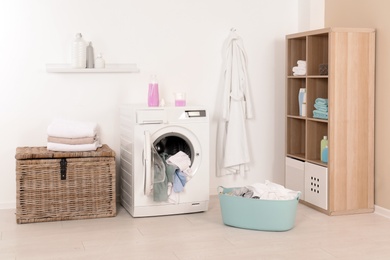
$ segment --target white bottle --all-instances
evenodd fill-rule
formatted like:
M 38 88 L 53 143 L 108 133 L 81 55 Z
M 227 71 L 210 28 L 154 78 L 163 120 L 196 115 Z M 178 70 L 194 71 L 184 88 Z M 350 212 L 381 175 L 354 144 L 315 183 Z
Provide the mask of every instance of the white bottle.
M 89 42 L 88 46 L 86 48 L 86 65 L 87 63 L 86 67 L 89 68 L 94 68 L 94 60 L 95 62 L 94 52 L 92 44 L 92 42 Z
M 307 116 L 307 110 L 306 97 L 306 93 L 305 91 L 303 98 L 302 108 L 301 113 L 302 111 L 302 116 L 305 117 Z
M 76 37 L 72 45 L 72 58 L 71 56 L 72 64 L 71 62 L 72 68 L 86 68 L 86 44 L 83 38 L 82 37 L 81 33 L 77 33 L 76 36 Z
M 306 89 L 305 88 L 301 88 L 299 89 L 298 98 L 299 112 L 299 116 L 303 116 L 302 111 L 302 107 L 304 98 L 306 91 Z
M 103 54 L 99 53 L 96 58 L 95 61 L 95 68 L 105 68 L 105 62 L 103 58 L 102 59 L 102 55 Z

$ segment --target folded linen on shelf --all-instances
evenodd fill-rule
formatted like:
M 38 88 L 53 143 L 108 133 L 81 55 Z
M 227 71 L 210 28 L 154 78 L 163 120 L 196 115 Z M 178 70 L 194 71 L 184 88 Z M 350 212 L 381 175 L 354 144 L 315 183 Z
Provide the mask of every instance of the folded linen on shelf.
M 91 144 L 97 141 L 99 141 L 98 140 L 97 136 L 91 137 L 70 138 L 69 138 L 68 138 L 48 136 L 47 141 L 53 143 L 69 144 L 73 145 L 78 144 Z
M 65 144 L 49 142 L 47 144 L 47 149 L 53 151 L 75 152 L 88 151 L 94 151 L 98 148 L 102 146 L 97 140 L 96 142 L 95 142 L 91 144 L 77 144 L 73 145 L 69 144 Z
M 67 138 L 73 138 L 92 137 L 96 136 L 97 132 L 97 123 L 91 122 L 87 122 L 75 121 L 60 119 L 56 119 L 48 126 L 47 131 L 48 136 Z
M 296 76 L 305 76 L 307 72 L 306 63 L 306 61 L 302 60 L 298 60 L 297 62 L 297 66 L 294 66 L 292 69 L 293 75 Z
M 307 64 L 305 60 L 298 60 L 297 63 L 298 66 L 301 67 L 305 67 L 306 69 L 306 64 Z
M 314 106 L 316 109 L 317 110 L 325 112 L 328 112 L 328 107 L 327 105 L 323 105 L 315 103 Z
M 328 119 L 328 112 L 321 111 L 317 110 L 313 110 L 313 118 L 324 119 Z
M 301 76 L 306 75 L 306 68 L 302 67 L 293 67 L 292 72 L 293 70 L 293 75 L 296 76 Z
M 297 67 L 293 67 L 292 71 L 296 73 L 306 73 L 306 68 Z
M 328 105 L 328 99 L 324 98 L 316 98 L 315 103 L 315 104 L 324 105 Z

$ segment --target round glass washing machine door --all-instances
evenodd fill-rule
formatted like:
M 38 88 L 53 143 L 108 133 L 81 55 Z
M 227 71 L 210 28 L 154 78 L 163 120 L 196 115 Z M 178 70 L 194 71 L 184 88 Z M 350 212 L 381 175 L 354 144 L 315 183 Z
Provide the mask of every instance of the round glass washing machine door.
M 153 133 L 145 130 L 145 135 L 144 150 L 146 154 L 145 159 L 144 166 L 146 166 L 145 179 L 146 177 L 145 194 L 148 194 L 148 187 L 151 187 L 152 183 L 152 179 L 154 175 L 152 171 L 154 162 L 153 163 L 152 147 L 160 154 L 165 153 L 170 156 L 174 155 L 178 152 L 181 151 L 187 154 L 191 162 L 190 166 L 193 178 L 195 176 L 200 166 L 201 160 L 201 145 L 193 132 L 186 128 L 178 126 L 166 126 Z

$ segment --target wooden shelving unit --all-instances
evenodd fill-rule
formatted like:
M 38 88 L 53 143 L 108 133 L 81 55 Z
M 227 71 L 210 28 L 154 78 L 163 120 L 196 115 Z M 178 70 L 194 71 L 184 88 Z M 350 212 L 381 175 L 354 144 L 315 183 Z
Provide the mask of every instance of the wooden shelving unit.
M 332 215 L 372 212 L 374 208 L 374 99 L 375 49 L 375 29 L 345 28 L 328 28 L 314 31 L 286 35 L 286 167 L 286 187 L 303 190 L 302 202 L 327 214 Z M 314 105 L 316 98 L 328 98 L 328 119 L 313 118 Z M 298 96 L 300 88 L 306 88 L 307 116 L 299 116 L 299 109 Z M 323 136 L 328 136 L 329 158 L 328 164 L 320 161 L 320 143 Z M 291 176 L 292 172 L 287 163 L 291 159 L 296 160 L 296 163 L 301 164 L 300 171 L 304 170 L 303 179 L 293 179 L 300 176 Z M 292 68 L 297 65 L 297 60 L 305 60 L 307 64 L 307 73 L 303 76 L 293 76 Z M 322 68 L 325 63 L 328 67 L 328 74 L 324 75 Z

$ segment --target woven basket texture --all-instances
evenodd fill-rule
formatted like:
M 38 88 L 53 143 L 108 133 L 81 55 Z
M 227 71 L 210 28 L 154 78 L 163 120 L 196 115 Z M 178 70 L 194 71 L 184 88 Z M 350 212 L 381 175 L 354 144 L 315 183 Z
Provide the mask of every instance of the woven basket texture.
M 49 151 L 44 147 L 17 147 L 16 162 L 17 201 L 16 210 L 16 220 L 17 224 L 53 221 L 85 219 L 104 217 L 112 217 L 116 215 L 116 177 L 115 154 L 107 145 L 103 145 L 103 147 L 93 152 L 78 152 L 74 153 L 70 152 L 55 152 Z M 62 158 L 66 159 L 67 163 L 65 180 L 61 180 L 60 173 L 61 169 L 60 164 Z

